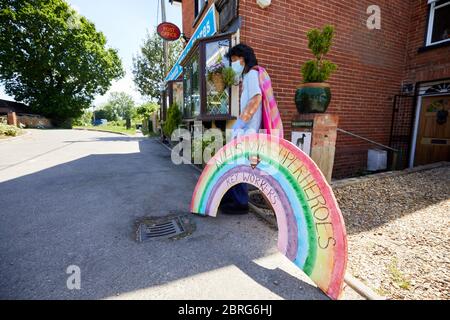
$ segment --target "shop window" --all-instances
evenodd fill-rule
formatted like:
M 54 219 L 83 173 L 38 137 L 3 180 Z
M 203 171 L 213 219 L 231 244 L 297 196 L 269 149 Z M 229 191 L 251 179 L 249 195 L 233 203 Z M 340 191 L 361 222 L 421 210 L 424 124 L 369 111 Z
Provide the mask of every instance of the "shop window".
M 213 83 L 209 81 L 206 81 L 206 115 L 214 116 L 217 115 L 225 115 L 229 114 L 230 94 L 230 88 L 224 90 L 220 92 L 217 91 L 217 89 Z M 213 41 L 205 43 L 206 70 L 213 65 L 220 61 L 226 66 L 230 66 L 230 61 L 224 56 L 228 51 L 230 47 L 230 39 L 223 39 L 221 40 Z
M 205 121 L 228 120 L 234 119 L 231 115 L 231 88 L 224 88 L 220 89 L 217 85 L 208 79 L 207 70 L 213 65 L 220 61 L 226 66 L 230 66 L 231 62 L 225 56 L 231 46 L 231 39 L 229 35 L 224 35 L 203 39 L 196 42 L 186 57 L 181 63 L 184 69 L 183 78 L 183 90 L 184 96 L 183 115 L 184 119 L 199 120 Z
M 450 41 L 450 1 L 446 0 L 429 0 L 430 6 L 430 13 L 428 31 L 426 44 L 428 46 L 442 43 Z
M 192 56 L 189 60 L 184 67 L 184 96 L 183 117 L 188 119 L 196 117 L 200 115 L 200 67 L 199 54 L 198 49 Z
M 167 86 L 168 106 L 172 106 L 173 104 L 177 104 L 181 109 L 184 103 L 183 86 L 183 81 L 181 80 L 177 80 L 175 81 L 168 81 Z
M 178 105 L 180 108 L 183 104 L 184 97 L 183 94 L 183 81 L 173 82 L 173 88 L 172 101 Z

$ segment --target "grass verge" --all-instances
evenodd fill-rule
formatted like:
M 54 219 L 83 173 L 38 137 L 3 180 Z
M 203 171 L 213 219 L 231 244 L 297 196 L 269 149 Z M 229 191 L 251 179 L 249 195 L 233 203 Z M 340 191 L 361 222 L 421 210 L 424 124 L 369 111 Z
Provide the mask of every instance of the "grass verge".
M 136 134 L 136 130 L 133 126 L 131 129 L 126 129 L 125 127 L 117 126 L 110 126 L 107 125 L 103 126 L 75 126 L 74 129 L 91 129 L 99 131 L 108 131 L 112 132 L 123 133 L 129 135 L 134 135 Z

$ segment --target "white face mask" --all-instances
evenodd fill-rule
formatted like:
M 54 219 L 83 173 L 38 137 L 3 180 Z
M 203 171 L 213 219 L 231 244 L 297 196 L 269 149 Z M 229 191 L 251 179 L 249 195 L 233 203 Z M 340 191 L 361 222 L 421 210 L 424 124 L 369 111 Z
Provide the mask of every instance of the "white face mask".
M 244 70 L 244 66 L 242 66 L 239 60 L 232 63 L 232 68 L 235 72 L 238 75 L 236 76 L 241 76 Z

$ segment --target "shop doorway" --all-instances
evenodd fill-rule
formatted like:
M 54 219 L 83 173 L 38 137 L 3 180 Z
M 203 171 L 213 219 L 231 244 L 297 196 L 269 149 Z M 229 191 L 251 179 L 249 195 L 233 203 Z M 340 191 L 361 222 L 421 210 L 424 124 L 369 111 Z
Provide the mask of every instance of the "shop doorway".
M 414 165 L 417 166 L 443 161 L 450 161 L 450 95 L 445 95 L 441 96 L 426 96 L 422 97 L 419 112 L 419 120 L 417 128 L 416 144 Z

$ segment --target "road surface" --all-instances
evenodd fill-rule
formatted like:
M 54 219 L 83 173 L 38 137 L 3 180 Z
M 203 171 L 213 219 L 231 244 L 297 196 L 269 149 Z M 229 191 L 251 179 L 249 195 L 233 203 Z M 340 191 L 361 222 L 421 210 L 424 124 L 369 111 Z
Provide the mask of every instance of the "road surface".
M 276 251 L 277 232 L 252 215 L 238 217 L 221 215 L 217 218 L 192 217 L 198 229 L 190 236 L 179 241 L 163 240 L 141 243 L 135 242 L 135 222 L 142 217 L 160 216 L 189 211 L 189 204 L 199 173 L 190 166 L 175 166 L 170 159 L 170 152 L 155 140 L 122 136 L 108 133 L 68 130 L 31 130 L 31 134 L 9 141 L 0 141 L 0 299 L 255 299 L 327 299 L 322 293 L 312 285 L 308 278 Z M 79 267 L 81 289 L 70 290 L 67 285 L 70 276 L 67 272 L 70 266 Z

